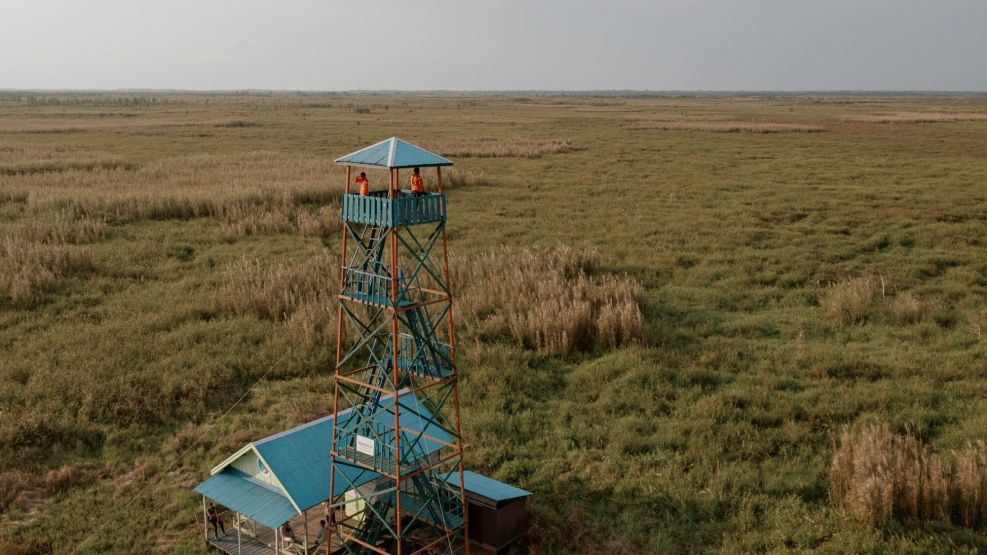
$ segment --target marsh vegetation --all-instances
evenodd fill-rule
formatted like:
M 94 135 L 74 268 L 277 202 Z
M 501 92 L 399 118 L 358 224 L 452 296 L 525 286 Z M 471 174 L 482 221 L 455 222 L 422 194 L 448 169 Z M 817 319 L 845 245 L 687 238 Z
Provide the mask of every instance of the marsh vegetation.
M 328 413 L 330 404 L 342 175 L 331 159 L 392 135 L 439 149 L 457 161 L 446 177 L 467 466 L 533 491 L 531 553 L 809 551 L 923 553 L 985 550 L 983 483 L 987 372 L 987 188 L 987 100 L 977 97 L 622 96 L 152 95 L 1 93 L 0 103 L 0 549 L 4 553 L 201 552 L 192 487 L 217 463 L 245 443 Z M 371 171 L 371 187 L 382 187 L 386 178 Z

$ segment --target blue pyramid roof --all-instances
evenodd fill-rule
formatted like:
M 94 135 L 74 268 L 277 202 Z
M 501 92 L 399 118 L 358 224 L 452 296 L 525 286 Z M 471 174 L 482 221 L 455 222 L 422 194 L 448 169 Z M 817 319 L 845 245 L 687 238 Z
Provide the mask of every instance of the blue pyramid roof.
M 361 166 L 395 168 L 424 167 L 451 166 L 454 162 L 396 137 L 393 137 L 334 160 L 337 164 L 353 166 Z

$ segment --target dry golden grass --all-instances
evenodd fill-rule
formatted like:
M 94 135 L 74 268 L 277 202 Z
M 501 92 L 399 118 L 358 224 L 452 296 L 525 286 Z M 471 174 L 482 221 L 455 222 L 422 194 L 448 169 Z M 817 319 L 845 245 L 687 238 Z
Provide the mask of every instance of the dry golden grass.
M 0 244 L 0 298 L 6 298 L 17 305 L 32 301 L 41 293 L 49 289 L 63 276 L 91 271 L 94 267 L 93 261 L 88 252 L 75 247 L 38 243 L 14 237 L 5 237 Z
M 482 172 L 474 172 L 470 170 L 465 170 L 453 167 L 448 169 L 443 172 L 443 186 L 444 190 L 449 190 L 466 187 L 472 187 L 485 185 L 489 185 L 493 182 Z M 435 179 L 426 174 L 426 182 L 430 190 L 435 190 Z
M 972 444 L 968 444 L 957 456 L 953 490 L 955 495 L 954 503 L 959 523 L 967 527 L 974 527 L 985 523 L 987 519 L 987 446 L 982 440 Z
M 625 126 L 626 129 L 637 130 L 645 130 L 650 129 L 680 131 L 695 131 L 719 133 L 744 133 L 761 134 L 784 133 L 815 133 L 825 131 L 824 127 L 800 124 L 745 121 L 709 121 L 705 120 L 693 121 L 658 121 L 643 121 L 630 123 Z
M 284 322 L 299 334 L 299 338 L 312 342 L 329 331 L 334 331 L 336 310 L 338 306 L 336 297 L 339 291 L 338 277 L 339 261 L 324 251 L 320 256 L 297 263 L 264 264 L 256 260 L 243 260 L 231 266 L 228 280 L 222 287 L 218 296 L 220 305 L 239 315 L 253 315 L 262 319 Z
M 566 354 L 576 351 L 612 348 L 640 342 L 644 335 L 644 289 L 632 280 L 607 274 L 597 275 L 598 256 L 595 252 L 579 253 L 564 246 L 553 250 L 539 251 L 526 249 L 488 253 L 453 266 L 453 286 L 457 294 L 456 309 L 466 332 L 497 340 L 508 340 L 519 346 L 548 354 Z M 318 258 L 294 263 L 264 264 L 255 260 L 243 260 L 233 265 L 218 297 L 220 305 L 234 313 L 283 322 L 300 334 L 300 338 L 313 341 L 335 329 L 336 297 L 338 290 L 338 260 L 326 254 Z
M 987 310 L 983 310 L 974 312 L 967 315 L 967 321 L 969 328 L 973 335 L 979 339 L 982 338 L 987 330 Z
M 26 490 L 36 486 L 37 479 L 32 475 L 26 472 L 18 470 L 9 471 L 0 474 L 0 514 L 3 514 L 9 508 L 17 505 L 18 499 L 21 493 Z
M 523 137 L 516 137 L 501 139 L 482 137 L 462 137 L 429 144 L 428 148 L 437 152 L 444 156 L 489 158 L 506 157 L 539 158 L 544 155 L 571 152 L 583 149 L 570 140 L 560 138 L 544 139 L 535 139 Z
M 841 324 L 854 324 L 862 321 L 871 313 L 872 309 L 880 294 L 879 286 L 871 278 L 852 278 L 843 282 L 831 284 L 820 298 L 820 307 Z
M 282 204 L 274 204 L 262 210 L 250 206 L 232 205 L 225 210 L 223 228 L 229 235 L 240 236 L 275 233 L 291 233 L 296 232 L 304 236 L 326 236 L 340 231 L 342 227 L 339 206 L 322 206 L 314 213 L 306 207 L 286 202 Z
M 16 176 L 32 174 L 46 174 L 70 171 L 90 171 L 133 167 L 133 165 L 128 165 L 122 157 L 96 151 L 88 151 L 72 145 L 22 145 L 0 144 L 0 176 Z
M 645 324 L 642 310 L 646 295 L 640 284 L 628 278 L 609 275 L 597 275 L 598 254 L 578 252 L 566 247 L 558 247 L 552 250 L 508 249 L 487 253 L 466 261 L 453 264 L 453 287 L 460 292 L 456 310 L 467 329 L 486 339 L 509 339 L 519 346 L 548 354 L 562 354 L 628 345 L 643 340 Z
M 292 204 L 328 204 L 338 199 L 343 181 L 340 168 L 327 160 L 269 152 L 253 152 L 244 154 L 203 154 L 166 158 L 132 171 L 121 169 L 70 170 L 53 174 L 28 174 L 0 182 L 0 195 L 20 198 L 26 195 L 29 208 L 37 212 L 60 209 L 70 209 L 80 216 L 104 217 L 117 221 L 180 219 L 208 216 L 226 216 L 228 212 L 249 209 L 260 211 Z
M 844 121 L 863 123 L 903 123 L 908 124 L 976 121 L 987 121 L 987 114 L 982 113 L 944 112 L 892 112 L 894 113 L 880 114 L 854 115 L 843 117 Z
M 841 282 L 830 284 L 820 297 L 819 304 L 826 313 L 840 325 L 852 325 L 861 323 L 869 319 L 881 317 L 895 325 L 910 325 L 921 321 L 927 314 L 926 306 L 910 292 L 900 291 L 893 296 L 888 293 L 887 286 L 880 278 L 858 277 Z
M 104 237 L 108 228 L 107 223 L 101 219 L 80 217 L 69 210 L 60 209 L 48 214 L 40 215 L 24 222 L 16 228 L 15 234 L 22 239 L 49 244 L 82 244 L 98 241 Z
M 909 325 L 921 321 L 925 313 L 925 305 L 910 292 L 901 292 L 885 302 L 886 311 L 890 321 L 899 325 Z
M 971 528 L 983 522 L 985 515 L 984 499 L 987 492 L 987 449 L 982 441 L 969 445 L 957 454 L 955 466 L 950 466 L 910 431 L 903 434 L 893 434 L 886 425 L 871 425 L 857 434 L 844 427 L 830 467 L 830 496 L 833 501 L 845 507 L 861 521 L 877 526 L 886 524 L 892 520 L 949 520 Z
M 341 230 L 338 203 L 343 183 L 343 169 L 326 159 L 262 151 L 237 154 L 202 154 L 164 158 L 140 168 L 99 153 L 86 153 L 74 147 L 0 146 L 0 203 L 25 203 L 28 211 L 36 216 L 17 233 L 21 236 L 49 243 L 79 243 L 97 240 L 105 233 L 106 225 L 145 220 L 187 219 L 202 217 L 215 217 L 221 219 L 225 235 L 240 236 L 273 233 L 298 233 L 305 236 L 327 236 Z M 489 184 L 485 175 L 451 167 L 443 176 L 446 189 Z M 427 176 L 434 189 L 434 178 Z

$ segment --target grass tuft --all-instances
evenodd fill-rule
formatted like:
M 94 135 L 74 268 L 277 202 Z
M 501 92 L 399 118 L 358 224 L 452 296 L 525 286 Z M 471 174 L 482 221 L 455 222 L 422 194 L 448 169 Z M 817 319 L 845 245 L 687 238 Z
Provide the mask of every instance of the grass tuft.
M 84 244 L 101 240 L 106 234 L 108 226 L 104 219 L 80 217 L 68 210 L 55 210 L 49 214 L 40 214 L 24 223 L 18 230 L 18 235 L 26 240 L 49 244 Z
M 336 325 L 335 320 L 337 304 L 339 260 L 324 251 L 319 256 L 297 263 L 282 262 L 277 264 L 263 263 L 259 260 L 242 260 L 231 265 L 228 279 L 222 286 L 218 296 L 220 305 L 238 315 L 252 315 L 261 319 L 285 323 L 290 332 L 309 345 L 313 345 L 324 339 L 329 331 L 335 331 Z
M 580 252 L 561 245 L 551 250 L 521 249 L 505 249 L 484 254 L 454 266 L 453 285 L 461 294 L 457 309 L 468 329 L 485 339 L 511 341 L 519 347 L 557 355 L 611 348 L 637 343 L 643 340 L 645 330 L 643 311 L 645 293 L 640 284 L 630 278 L 598 273 L 599 258 L 597 252 Z
M 0 298 L 6 298 L 15 304 L 25 304 L 34 300 L 42 293 L 52 288 L 59 278 L 69 275 L 88 272 L 94 270 L 94 263 L 89 252 L 72 247 L 39 243 L 11 237 L 6 237 L 0 244 Z
M 927 520 L 950 521 L 963 526 L 974 527 L 984 522 L 987 484 L 987 447 L 982 441 L 969 444 L 957 455 L 955 465 L 949 465 L 909 430 L 902 434 L 893 434 L 886 425 L 873 424 L 856 434 L 844 427 L 830 467 L 830 496 L 833 501 L 845 507 L 860 520 L 874 526 L 881 526 L 893 521 Z
M 884 319 L 890 324 L 903 326 L 918 323 L 927 315 L 926 306 L 910 292 L 900 291 L 892 297 L 888 295 L 887 286 L 882 279 L 866 277 L 858 277 L 830 284 L 820 297 L 819 304 L 826 313 L 840 325 L 845 326 L 859 324 L 867 321 Z

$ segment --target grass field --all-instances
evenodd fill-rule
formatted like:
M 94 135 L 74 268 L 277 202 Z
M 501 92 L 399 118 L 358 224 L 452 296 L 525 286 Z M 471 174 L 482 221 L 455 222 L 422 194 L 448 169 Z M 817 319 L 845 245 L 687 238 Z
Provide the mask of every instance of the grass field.
M 469 467 L 533 491 L 531 553 L 827 552 L 942 553 L 987 551 L 987 533 L 941 520 L 865 523 L 830 498 L 830 467 L 841 433 L 874 425 L 913 432 L 949 465 L 969 443 L 987 438 L 987 97 L 883 96 L 522 96 L 70 94 L 1 93 L 0 98 L 0 553 L 202 552 L 192 486 L 241 444 L 328 413 L 331 391 L 340 172 L 330 160 L 393 134 L 454 157 L 448 235 L 459 307 L 463 418 Z

